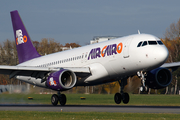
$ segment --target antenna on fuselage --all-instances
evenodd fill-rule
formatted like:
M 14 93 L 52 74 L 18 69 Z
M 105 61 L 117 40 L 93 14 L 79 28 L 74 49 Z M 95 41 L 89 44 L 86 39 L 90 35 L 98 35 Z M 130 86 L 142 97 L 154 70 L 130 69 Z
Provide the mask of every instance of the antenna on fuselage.
M 138 29 L 138 34 L 141 34 L 139 30 Z
M 71 45 L 69 49 L 71 50 L 72 49 Z

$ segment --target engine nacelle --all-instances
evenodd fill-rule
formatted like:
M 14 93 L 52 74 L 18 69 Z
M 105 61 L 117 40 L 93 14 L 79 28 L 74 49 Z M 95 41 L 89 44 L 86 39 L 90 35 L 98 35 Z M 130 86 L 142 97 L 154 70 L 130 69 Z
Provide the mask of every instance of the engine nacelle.
M 63 69 L 62 70 L 55 72 L 51 73 L 48 77 L 46 83 L 47 87 L 51 89 L 59 91 L 63 91 L 73 88 L 76 83 L 77 80 L 76 77 L 75 73 L 69 70 Z
M 146 79 L 146 85 L 150 88 L 155 89 L 159 89 L 167 87 L 171 82 L 172 80 L 172 75 L 170 71 L 168 69 L 164 68 L 159 68 L 152 70 L 149 72 L 148 73 Z

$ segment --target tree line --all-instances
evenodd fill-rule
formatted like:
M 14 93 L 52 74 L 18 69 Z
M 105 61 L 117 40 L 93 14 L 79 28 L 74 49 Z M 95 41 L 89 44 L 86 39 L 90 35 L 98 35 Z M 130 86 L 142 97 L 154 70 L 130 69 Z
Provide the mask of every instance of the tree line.
M 166 30 L 164 36 L 164 38 L 161 38 L 161 40 L 169 50 L 169 56 L 166 62 L 176 62 L 180 61 L 180 18 L 177 23 L 172 23 Z M 40 42 L 36 41 L 32 41 L 33 44 L 36 49 L 40 55 L 45 55 L 60 51 L 62 51 L 65 49 L 79 47 L 81 46 L 77 43 L 66 43 L 64 46 L 58 42 L 51 38 L 43 38 Z M 18 63 L 18 58 L 16 49 L 16 45 L 14 41 L 15 40 L 11 41 L 7 39 L 2 43 L 0 43 L 0 65 L 17 65 Z M 69 92 L 82 93 L 86 92 L 91 93 L 109 93 L 107 94 L 115 93 L 121 90 L 118 82 L 113 82 L 111 83 L 90 87 L 85 87 L 87 88 L 81 87 L 76 87 L 71 90 L 69 90 Z M 170 94 L 179 94 L 180 84 L 180 68 L 177 69 L 177 70 L 173 72 L 173 75 L 171 84 L 167 87 L 163 89 L 157 90 L 152 89 L 146 93 Z M 125 91 L 129 92 L 138 93 L 139 93 L 139 89 L 137 88 L 141 85 L 141 81 L 137 76 L 133 76 L 127 79 L 128 84 L 126 87 L 125 85 Z M 15 84 L 19 84 L 19 81 L 13 78 L 10 81 L 9 76 L 0 74 L 0 85 Z
M 58 42 L 51 38 L 43 38 L 40 42 L 36 41 L 32 41 L 33 44 L 36 49 L 41 56 L 61 51 L 65 50 L 63 49 L 65 48 L 67 49 L 71 47 L 71 48 L 80 47 L 80 45 L 76 43 L 66 43 L 64 46 Z M 16 47 L 15 41 L 14 40 L 12 41 L 7 39 L 7 40 L 3 41 L 5 42 L 0 43 L 0 65 L 10 65 L 10 66 L 19 64 L 17 52 Z M 18 84 L 19 82 L 19 81 L 13 78 L 14 79 L 10 80 L 8 75 L 4 75 L 0 74 L 0 85 L 14 84 Z

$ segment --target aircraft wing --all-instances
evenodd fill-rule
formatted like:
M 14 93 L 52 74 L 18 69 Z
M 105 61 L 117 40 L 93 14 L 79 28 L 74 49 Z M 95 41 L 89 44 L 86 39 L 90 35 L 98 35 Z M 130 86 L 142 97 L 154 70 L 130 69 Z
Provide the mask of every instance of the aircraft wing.
M 12 66 L 0 65 L 0 74 L 4 74 L 9 75 L 9 78 L 12 78 L 18 75 L 21 76 L 29 76 L 37 78 L 43 78 L 47 73 L 52 72 L 58 71 L 62 69 L 67 69 L 72 71 L 77 74 L 75 75 L 82 77 L 80 76 L 84 76 L 91 73 L 89 68 L 87 67 L 41 67 L 25 66 Z
M 172 69 L 174 71 L 179 68 L 177 67 L 180 67 L 180 62 L 175 62 L 171 63 L 165 63 L 160 67 L 166 67 L 164 68 Z

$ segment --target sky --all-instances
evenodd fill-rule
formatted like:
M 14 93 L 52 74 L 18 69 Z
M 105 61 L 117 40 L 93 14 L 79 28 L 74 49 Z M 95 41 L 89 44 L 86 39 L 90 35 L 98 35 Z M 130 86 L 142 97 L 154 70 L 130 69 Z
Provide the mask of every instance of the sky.
M 32 40 L 35 40 L 40 42 L 42 38 L 53 38 L 57 42 L 61 44 L 65 45 L 65 43 L 77 43 L 81 45 L 86 45 L 92 40 L 94 36 L 125 36 L 138 33 L 138 29 L 142 33 L 146 33 L 154 35 L 160 38 L 164 38 L 165 31 L 169 27 L 171 23 L 176 23 L 180 18 L 180 1 L 176 0 L 158 0 L 154 1 L 146 0 L 12 0 L 0 0 L 0 44 L 7 39 L 12 40 L 13 42 L 14 38 L 12 26 L 10 15 L 10 11 L 17 10 L 21 17 Z

